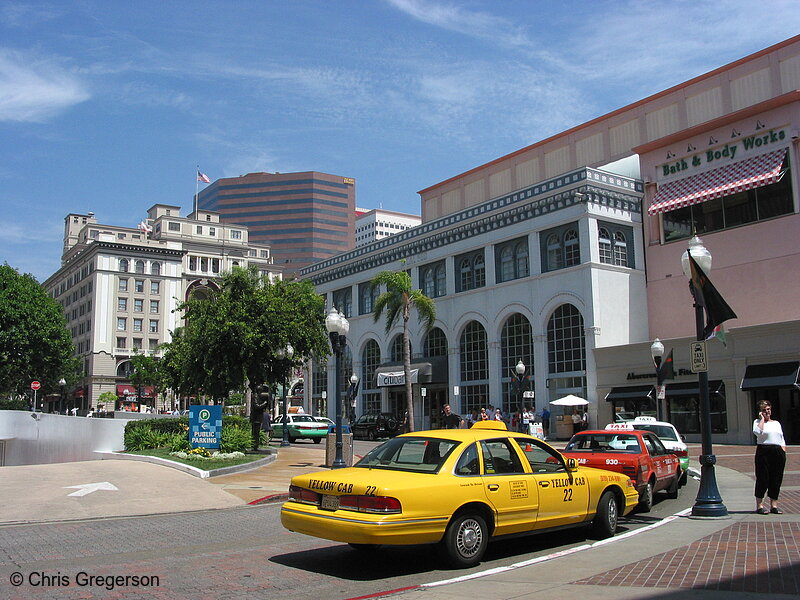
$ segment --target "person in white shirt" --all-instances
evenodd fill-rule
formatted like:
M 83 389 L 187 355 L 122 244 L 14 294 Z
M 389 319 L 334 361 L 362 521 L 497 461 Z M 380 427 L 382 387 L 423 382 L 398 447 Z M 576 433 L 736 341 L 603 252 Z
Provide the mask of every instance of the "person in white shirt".
M 767 401 L 760 401 L 759 406 L 759 417 L 754 421 L 753 432 L 757 441 L 757 448 L 755 456 L 755 469 L 756 481 L 755 486 L 756 514 L 783 514 L 777 504 L 786 461 L 786 445 L 781 423 L 771 418 L 771 404 Z M 770 500 L 770 508 L 765 507 L 763 503 L 765 492 Z

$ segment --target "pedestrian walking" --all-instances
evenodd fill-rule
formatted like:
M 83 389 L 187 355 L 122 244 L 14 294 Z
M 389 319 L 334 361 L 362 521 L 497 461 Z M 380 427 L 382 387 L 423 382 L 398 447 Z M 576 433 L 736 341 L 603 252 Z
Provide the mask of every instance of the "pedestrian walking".
M 443 409 L 442 421 L 444 429 L 457 429 L 461 427 L 463 423 L 463 420 L 460 415 L 458 415 L 452 412 L 450 404 L 444 404 Z
M 780 514 L 784 513 L 777 505 L 786 461 L 786 445 L 783 431 L 780 422 L 771 418 L 772 412 L 771 402 L 762 401 L 758 403 L 759 411 L 759 417 L 753 423 L 753 433 L 756 437 L 757 445 L 755 456 L 755 469 L 756 481 L 755 486 L 756 514 Z M 764 501 L 765 492 L 770 500 L 770 508 L 765 507 Z

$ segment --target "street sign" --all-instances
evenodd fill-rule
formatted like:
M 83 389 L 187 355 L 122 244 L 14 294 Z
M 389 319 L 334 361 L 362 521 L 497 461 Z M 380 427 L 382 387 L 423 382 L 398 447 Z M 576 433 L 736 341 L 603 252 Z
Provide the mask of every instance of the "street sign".
M 210 448 L 219 448 L 221 439 L 222 421 L 222 405 L 190 405 L 190 443 L 193 448 L 201 447 Z
M 420 387 L 420 394 L 422 397 L 426 397 L 427 393 L 427 388 L 422 387 L 421 389 Z
M 41 385 L 42 384 L 38 381 L 36 380 L 32 382 L 31 381 L 30 388 L 35 391 L 40 389 Z
M 455 396 L 459 396 L 459 386 L 453 386 L 453 395 Z
M 657 385 L 657 400 L 663 400 L 665 399 L 666 387 L 665 385 Z
M 523 394 L 523 398 L 533 398 L 535 397 L 535 393 L 536 392 L 528 390 L 530 391 L 524 391 Z
M 691 366 L 691 370 L 693 373 L 708 372 L 706 349 L 706 345 L 705 341 L 697 341 L 691 343 L 690 348 Z

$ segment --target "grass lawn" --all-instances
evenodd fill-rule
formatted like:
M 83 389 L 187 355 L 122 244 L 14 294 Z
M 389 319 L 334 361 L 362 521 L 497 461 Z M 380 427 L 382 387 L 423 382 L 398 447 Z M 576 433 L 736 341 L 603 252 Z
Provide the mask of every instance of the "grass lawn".
M 170 451 L 166 449 L 150 449 L 139 451 L 129 451 L 125 453 L 129 454 L 151 456 L 165 459 L 184 464 L 190 465 L 199 469 L 209 471 L 214 469 L 247 463 L 264 458 L 265 454 L 247 454 L 243 457 L 230 459 L 199 459 L 189 460 L 170 455 Z

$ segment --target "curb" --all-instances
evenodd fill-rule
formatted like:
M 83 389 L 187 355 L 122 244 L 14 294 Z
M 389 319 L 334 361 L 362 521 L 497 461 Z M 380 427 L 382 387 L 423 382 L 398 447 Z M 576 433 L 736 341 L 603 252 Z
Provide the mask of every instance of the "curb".
M 102 451 L 94 453 L 100 456 L 100 460 L 132 460 L 160 465 L 175 469 L 196 477 L 203 479 L 247 471 L 268 465 L 277 459 L 277 453 L 271 453 L 263 458 L 247 463 L 214 469 L 209 471 L 200 469 L 196 467 L 182 463 L 158 457 L 143 455 L 133 455 L 110 451 Z

